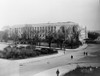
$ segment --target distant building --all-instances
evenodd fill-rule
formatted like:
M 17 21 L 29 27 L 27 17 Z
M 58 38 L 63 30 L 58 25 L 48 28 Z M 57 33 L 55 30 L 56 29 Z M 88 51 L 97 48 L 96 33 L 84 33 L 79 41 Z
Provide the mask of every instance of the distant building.
M 26 35 L 27 37 L 25 38 L 29 39 L 27 38 L 31 39 L 35 36 L 37 36 L 42 39 L 45 39 L 46 36 L 51 33 L 56 33 L 61 27 L 62 26 L 70 27 L 75 25 L 79 25 L 77 23 L 71 22 L 58 22 L 56 23 L 48 23 L 34 24 L 30 24 L 20 25 L 16 25 L 9 27 L 8 32 L 9 37 L 10 37 L 14 34 L 16 34 L 20 37 L 22 37 L 23 32 L 24 33 L 28 34 Z M 86 34 L 83 34 L 86 33 L 85 31 L 83 32 L 81 32 L 82 34 L 81 34 L 80 39 L 80 40 L 83 39 L 86 37 Z M 81 36 L 85 37 L 83 38 Z
M 80 27 L 80 31 L 81 29 L 80 33 L 81 31 L 79 38 L 80 41 L 84 43 L 85 39 L 88 39 L 88 32 L 86 27 Z

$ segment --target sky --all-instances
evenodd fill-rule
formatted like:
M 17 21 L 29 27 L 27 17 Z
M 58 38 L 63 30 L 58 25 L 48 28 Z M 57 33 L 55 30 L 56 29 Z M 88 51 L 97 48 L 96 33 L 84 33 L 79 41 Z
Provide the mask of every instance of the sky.
M 48 23 L 65 22 L 70 21 L 78 23 L 81 26 L 86 26 L 88 30 L 99 30 L 100 28 L 100 20 L 99 22 L 100 18 L 100 1 L 98 0 L 0 0 L 0 30 L 2 30 L 4 26 L 9 26 L 7 25 L 13 26 L 19 24 L 31 24 L 42 23 L 46 23 L 50 22 Z

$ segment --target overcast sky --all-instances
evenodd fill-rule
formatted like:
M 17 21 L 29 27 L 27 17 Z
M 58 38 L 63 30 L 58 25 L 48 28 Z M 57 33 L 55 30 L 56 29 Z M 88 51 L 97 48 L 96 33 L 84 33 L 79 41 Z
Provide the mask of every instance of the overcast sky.
M 88 26 L 86 27 L 90 30 L 99 30 L 100 28 L 100 13 L 99 15 L 100 11 L 100 4 L 99 0 L 0 0 L 0 29 L 4 26 L 8 25 L 23 24 L 29 24 L 42 23 L 46 23 L 50 22 L 48 23 L 63 22 L 70 21 L 74 22 L 79 23 L 80 26 Z

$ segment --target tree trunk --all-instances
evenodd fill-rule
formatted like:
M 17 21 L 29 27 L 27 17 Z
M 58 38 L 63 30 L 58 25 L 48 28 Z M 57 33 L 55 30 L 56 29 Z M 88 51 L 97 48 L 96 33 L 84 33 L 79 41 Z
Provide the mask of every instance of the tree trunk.
M 49 42 L 49 47 L 51 47 L 51 42 Z
M 62 43 L 60 43 L 60 47 L 62 50 Z

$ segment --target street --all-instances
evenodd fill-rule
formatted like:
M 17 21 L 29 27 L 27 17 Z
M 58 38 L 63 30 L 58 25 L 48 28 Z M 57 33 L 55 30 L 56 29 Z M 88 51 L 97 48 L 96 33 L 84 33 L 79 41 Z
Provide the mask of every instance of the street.
M 20 75 L 23 76 L 34 76 L 34 75 L 43 71 L 44 71 L 54 68 L 66 65 L 69 63 L 78 63 L 83 61 L 83 59 L 85 63 L 87 60 L 87 59 L 85 60 L 84 58 L 87 56 L 84 56 L 83 52 L 86 51 L 89 53 L 89 56 L 93 56 L 90 54 L 97 51 L 99 51 L 100 47 L 100 45 L 96 44 L 89 44 L 87 48 L 83 50 L 80 50 L 75 52 L 71 51 L 73 52 L 67 52 L 66 50 L 66 54 L 61 56 L 49 59 L 39 60 L 41 61 L 31 63 L 27 65 L 21 66 L 20 67 Z M 91 62 L 95 62 L 93 61 L 97 59 L 91 60 L 93 59 L 89 59 Z M 73 59 L 70 58 L 71 55 L 73 55 Z M 100 61 L 96 60 L 99 62 L 100 62 Z

